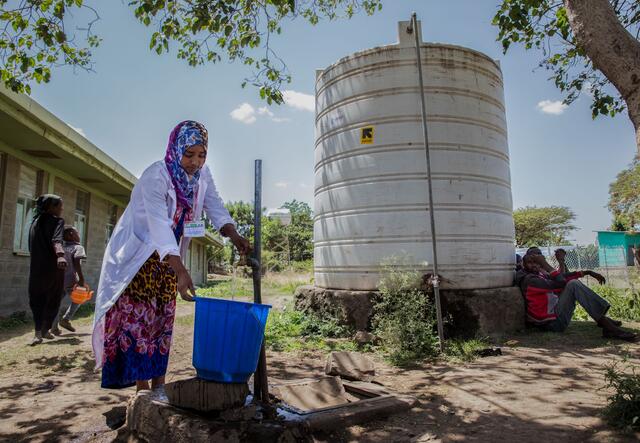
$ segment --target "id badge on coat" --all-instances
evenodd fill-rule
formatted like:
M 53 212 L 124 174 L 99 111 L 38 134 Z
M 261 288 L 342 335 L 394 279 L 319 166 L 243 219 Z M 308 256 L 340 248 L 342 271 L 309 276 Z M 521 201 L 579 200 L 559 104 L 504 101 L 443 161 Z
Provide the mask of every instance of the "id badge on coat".
M 186 237 L 203 237 L 205 234 L 205 224 L 203 220 L 195 221 L 185 222 L 183 235 Z

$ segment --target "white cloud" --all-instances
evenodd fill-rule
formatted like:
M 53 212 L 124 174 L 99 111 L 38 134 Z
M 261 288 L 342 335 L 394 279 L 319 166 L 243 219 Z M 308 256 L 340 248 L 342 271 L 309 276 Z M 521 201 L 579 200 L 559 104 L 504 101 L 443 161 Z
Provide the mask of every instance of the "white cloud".
M 258 109 L 258 114 L 261 115 L 266 116 L 272 121 L 278 123 L 287 122 L 292 121 L 288 118 L 276 117 L 273 112 L 266 107 L 261 107 L 259 108 Z
M 282 92 L 285 104 L 299 110 L 314 112 L 315 110 L 315 97 L 312 95 L 299 92 L 291 90 L 286 90 Z
M 78 128 L 73 126 L 69 124 L 67 125 L 79 134 L 86 138 L 87 137 L 85 133 L 82 128 Z
M 309 185 L 305 184 L 307 183 L 301 182 L 300 181 L 299 186 L 304 189 L 309 187 Z
M 261 115 L 266 115 L 270 117 L 272 117 L 275 115 L 266 107 L 260 107 L 258 110 L 258 114 Z
M 289 184 L 288 182 L 284 181 L 280 181 L 275 183 L 275 186 L 279 188 L 287 188 Z
M 230 115 L 233 119 L 241 122 L 245 124 L 253 124 L 256 120 L 256 111 L 254 107 L 247 103 L 243 103 L 235 109 L 231 111 Z
M 266 107 L 260 107 L 256 110 L 253 106 L 248 103 L 243 103 L 236 108 L 230 114 L 233 119 L 246 124 L 252 124 L 257 121 L 258 116 L 265 117 L 276 123 L 289 122 L 289 118 L 276 117 L 273 112 Z
M 558 115 L 562 114 L 568 106 L 561 101 L 543 100 L 537 104 L 537 108 L 542 112 L 547 114 Z

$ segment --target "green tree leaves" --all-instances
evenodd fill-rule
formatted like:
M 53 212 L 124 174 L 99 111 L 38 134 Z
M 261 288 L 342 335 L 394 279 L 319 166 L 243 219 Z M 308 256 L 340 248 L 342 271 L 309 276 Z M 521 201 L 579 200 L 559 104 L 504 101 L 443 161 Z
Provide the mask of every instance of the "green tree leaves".
M 565 94 L 564 103 L 571 104 L 585 91 L 590 95 L 592 116 L 605 115 L 613 116 L 625 110 L 626 106 L 624 99 L 611 87 L 611 83 L 600 71 L 596 70 L 584 51 L 576 44 L 562 0 L 502 0 L 492 22 L 499 30 L 497 39 L 501 41 L 505 54 L 513 43 L 521 43 L 526 49 L 541 50 L 543 57 L 538 66 L 551 71 L 550 80 Z M 637 38 L 640 27 L 640 2 L 632 0 L 609 0 L 621 24 Z
M 313 220 L 312 211 L 309 204 L 295 200 L 284 203 L 282 207 L 288 209 L 291 215 L 291 224 L 284 226 L 277 220 L 262 215 L 262 244 L 265 257 L 271 253 L 281 252 L 282 244 L 288 244 L 290 261 L 299 262 L 313 258 Z M 253 205 L 247 202 L 239 201 L 237 202 L 230 202 L 225 205 L 231 216 L 237 222 L 237 229 L 240 234 L 253 241 L 254 223 Z M 233 263 L 233 256 L 229 262 Z M 231 254 L 229 245 L 229 255 Z
M 68 65 L 86 70 L 92 70 L 91 49 L 99 45 L 100 39 L 92 33 L 92 25 L 98 17 L 93 9 L 85 7 L 82 0 L 25 0 L 10 2 L 6 0 L 0 0 L 0 64 L 0 79 L 5 86 L 16 92 L 30 93 L 32 82 L 43 83 L 50 81 L 52 69 L 62 65 Z M 87 11 L 92 18 L 79 35 L 69 34 L 69 15 L 73 13 L 74 9 Z
M 611 230 L 622 231 L 635 229 L 640 223 L 640 158 L 636 158 L 629 166 L 629 167 L 618 174 L 615 181 L 610 184 L 608 206 L 613 215 Z
M 577 228 L 571 223 L 575 220 L 575 215 L 568 207 L 558 206 L 541 207 L 531 206 L 517 209 L 513 212 L 515 226 L 516 240 L 517 247 L 526 247 L 548 245 L 561 245 L 567 243 L 567 237 L 570 232 Z
M 352 17 L 355 13 L 363 12 L 369 15 L 382 8 L 382 0 L 129 0 L 129 6 L 140 23 L 153 29 L 149 44 L 150 49 L 160 55 L 170 52 L 174 47 L 177 58 L 194 67 L 222 61 L 239 62 L 250 68 L 253 74 L 240 81 L 243 88 L 249 83 L 258 89 L 260 97 L 269 103 L 283 103 L 281 87 L 292 80 L 286 64 L 277 54 L 271 45 L 271 36 L 282 32 L 281 23 L 301 17 L 313 25 L 322 19 L 332 20 Z M 0 0 L 0 28 L 5 25 L 0 37 L 0 76 L 6 86 L 17 92 L 30 92 L 31 82 L 48 82 L 53 69 L 61 65 L 69 65 L 87 70 L 92 68 L 92 49 L 101 42 L 92 32 L 92 26 L 99 18 L 97 11 L 78 0 Z M 68 33 L 69 16 L 80 10 L 91 13 L 83 38 Z

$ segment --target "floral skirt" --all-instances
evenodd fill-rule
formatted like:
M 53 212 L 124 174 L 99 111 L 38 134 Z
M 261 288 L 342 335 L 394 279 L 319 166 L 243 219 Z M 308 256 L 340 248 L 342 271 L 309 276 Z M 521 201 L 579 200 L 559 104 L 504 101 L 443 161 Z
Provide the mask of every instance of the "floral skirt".
M 154 253 L 144 264 L 116 302 L 108 311 L 105 318 L 105 360 L 102 370 L 102 387 L 118 389 L 133 386 L 137 380 L 147 380 L 165 375 L 167 368 L 175 314 L 177 287 L 177 280 L 174 272 L 166 262 L 161 261 L 158 254 Z

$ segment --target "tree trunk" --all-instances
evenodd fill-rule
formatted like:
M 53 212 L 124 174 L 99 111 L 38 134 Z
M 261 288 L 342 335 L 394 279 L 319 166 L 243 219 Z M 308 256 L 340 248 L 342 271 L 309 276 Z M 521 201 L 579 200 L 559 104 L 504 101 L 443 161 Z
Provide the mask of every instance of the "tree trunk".
M 595 68 L 601 71 L 616 88 L 626 103 L 629 116 L 634 126 L 636 133 L 636 146 L 640 155 L 640 43 L 623 27 L 608 0 L 563 0 L 571 27 L 577 44 L 585 51 Z

